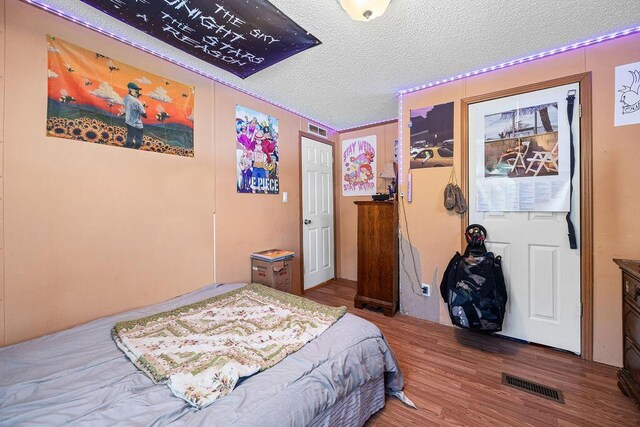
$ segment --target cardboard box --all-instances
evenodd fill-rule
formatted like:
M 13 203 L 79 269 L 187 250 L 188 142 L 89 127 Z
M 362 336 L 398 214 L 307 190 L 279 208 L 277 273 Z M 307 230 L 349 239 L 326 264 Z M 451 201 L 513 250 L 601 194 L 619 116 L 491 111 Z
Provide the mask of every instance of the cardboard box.
M 251 258 L 251 281 L 257 283 L 282 291 L 291 293 L 292 288 L 292 270 L 293 264 L 291 258 L 277 261 L 267 261 Z
M 251 253 L 251 258 L 256 259 L 267 261 L 276 261 L 293 258 L 295 254 L 294 252 L 285 250 L 277 249 L 270 249 L 258 252 Z

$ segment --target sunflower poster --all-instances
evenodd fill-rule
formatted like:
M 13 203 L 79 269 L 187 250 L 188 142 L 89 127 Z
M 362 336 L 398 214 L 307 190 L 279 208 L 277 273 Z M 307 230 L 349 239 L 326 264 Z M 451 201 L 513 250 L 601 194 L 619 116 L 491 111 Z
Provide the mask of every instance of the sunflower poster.
M 184 84 L 144 71 L 98 53 L 74 45 L 52 36 L 47 36 L 48 58 L 48 91 L 47 136 L 189 157 L 194 156 L 193 131 L 194 88 Z

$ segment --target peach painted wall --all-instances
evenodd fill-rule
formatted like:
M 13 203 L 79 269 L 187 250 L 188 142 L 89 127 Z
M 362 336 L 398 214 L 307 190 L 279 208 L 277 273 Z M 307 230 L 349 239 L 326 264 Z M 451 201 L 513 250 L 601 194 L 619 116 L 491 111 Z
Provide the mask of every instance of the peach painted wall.
M 600 360 L 611 364 L 622 365 L 621 272 L 611 259 L 616 258 L 640 259 L 640 226 L 637 221 L 640 210 L 640 197 L 637 192 L 640 181 L 640 125 L 613 127 L 613 115 L 614 101 L 620 97 L 614 88 L 614 66 L 640 61 L 640 35 L 607 43 L 586 48 L 585 69 L 593 72 L 593 84 L 594 100 L 593 104 L 594 212 L 594 298 L 595 302 L 594 319 L 594 355 Z
M 218 201 L 216 205 L 216 282 L 243 281 L 250 281 L 250 265 L 249 254 L 254 251 L 276 247 L 295 251 L 293 274 L 293 292 L 301 295 L 300 218 L 300 142 L 299 131 L 307 131 L 307 121 L 293 114 L 219 84 L 216 85 L 215 114 L 217 123 L 235 123 L 235 105 L 239 104 L 271 115 L 279 119 L 280 135 L 279 144 L 280 164 L 280 195 L 262 195 L 240 194 L 236 193 L 235 172 L 235 127 L 216 125 L 215 142 L 216 197 Z M 283 202 L 282 192 L 288 192 L 288 203 Z M 335 139 L 335 133 L 330 133 L 330 139 Z
M 357 207 L 353 201 L 370 200 L 370 196 L 348 197 L 343 197 L 341 187 L 337 187 L 337 204 L 340 210 L 340 219 L 338 228 L 340 247 L 339 266 L 338 277 L 351 280 L 357 280 Z M 340 152 L 341 152 L 341 144 L 343 140 L 372 135 L 376 135 L 378 155 L 377 162 L 377 176 L 383 171 L 385 163 L 393 160 L 394 142 L 398 136 L 397 122 L 348 132 L 340 133 L 340 142 L 336 150 L 338 158 L 336 162 L 338 169 L 336 173 L 337 180 L 340 181 L 342 176 Z M 377 179 L 377 188 L 379 192 L 387 192 L 388 180 Z
M 613 365 L 621 365 L 622 357 L 621 304 L 620 272 L 611 259 L 615 257 L 640 259 L 640 246 L 637 241 L 640 228 L 637 223 L 637 214 L 640 210 L 640 201 L 636 189 L 640 176 L 640 126 L 613 127 L 614 87 L 614 68 L 619 65 L 640 61 L 640 36 L 635 35 L 488 74 L 474 77 L 407 95 L 403 99 L 403 124 L 408 122 L 410 109 L 446 102 L 455 101 L 454 131 L 457 174 L 460 178 L 460 99 L 467 97 L 584 72 L 592 72 L 593 109 L 594 293 L 594 360 Z M 442 205 L 442 192 L 449 178 L 449 169 L 421 169 L 413 172 L 413 203 L 405 204 L 413 243 L 420 253 L 424 277 L 429 279 L 438 266 L 440 276 L 452 254 L 460 248 L 460 216 L 446 212 Z M 408 165 L 408 129 L 404 127 L 403 148 L 404 164 Z M 445 305 L 441 303 L 441 323 L 449 323 Z M 421 232 L 421 224 L 426 221 L 430 224 L 429 233 Z
M 3 191 L 4 169 L 4 138 L 0 138 L 0 346 L 4 344 L 5 304 L 5 295 L 4 254 L 4 202 Z M 4 135 L 4 94 L 5 70 L 5 37 L 4 24 L 2 24 L 2 30 L 0 33 L 0 135 Z M 4 23 L 5 19 L 4 0 L 0 0 L 0 23 Z
M 211 102 L 215 89 L 211 82 L 128 47 L 14 0 L 6 0 L 6 73 L 5 102 L 11 107 L 6 113 L 5 142 L 5 340 L 8 344 L 74 325 L 84 321 L 172 297 L 213 281 L 213 214 L 215 192 L 213 176 L 213 127 Z M 195 159 L 117 148 L 45 137 L 47 52 L 45 41 L 47 32 L 143 69 L 160 70 L 165 76 L 197 87 L 195 111 Z
M 4 284 L 0 290 L 0 345 L 9 344 L 56 331 L 96 318 L 164 300 L 212 283 L 249 280 L 249 252 L 278 246 L 299 252 L 299 130 L 306 130 L 307 120 L 211 81 L 152 56 L 14 0 L 4 0 L 6 42 L 4 92 L 7 106 L 3 141 L 4 221 Z M 195 108 L 195 158 L 187 158 L 45 137 L 46 101 L 47 33 L 98 51 L 110 57 L 196 87 Z M 289 203 L 282 203 L 282 195 L 238 195 L 235 189 L 234 113 L 236 103 L 271 114 L 280 120 L 281 190 L 289 192 Z M 296 257 L 294 278 L 299 276 L 299 261 Z M 299 279 L 295 280 L 296 291 L 300 291 Z

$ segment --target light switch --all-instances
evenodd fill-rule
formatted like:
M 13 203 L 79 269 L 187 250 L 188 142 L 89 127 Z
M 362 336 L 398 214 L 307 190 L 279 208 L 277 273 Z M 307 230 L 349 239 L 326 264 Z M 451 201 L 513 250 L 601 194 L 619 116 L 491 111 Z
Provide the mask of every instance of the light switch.
M 286 203 L 288 202 L 288 194 L 287 192 L 283 192 L 282 194 L 283 202 Z

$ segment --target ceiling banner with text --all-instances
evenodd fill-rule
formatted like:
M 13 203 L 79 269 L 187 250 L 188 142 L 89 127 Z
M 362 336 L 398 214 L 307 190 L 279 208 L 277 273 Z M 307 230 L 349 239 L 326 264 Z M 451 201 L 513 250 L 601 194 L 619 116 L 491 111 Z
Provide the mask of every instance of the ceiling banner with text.
M 306 31 L 269 2 L 265 0 L 212 0 L 81 0 L 84 2 L 152 36 L 211 64 L 232 73 L 241 78 L 245 78 L 274 64 L 321 43 L 318 39 Z

